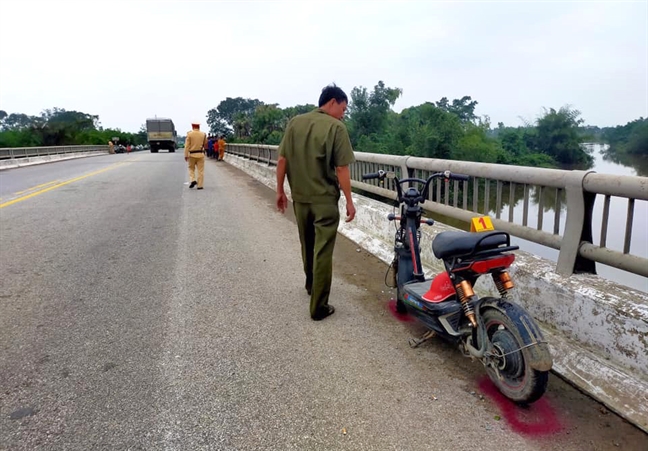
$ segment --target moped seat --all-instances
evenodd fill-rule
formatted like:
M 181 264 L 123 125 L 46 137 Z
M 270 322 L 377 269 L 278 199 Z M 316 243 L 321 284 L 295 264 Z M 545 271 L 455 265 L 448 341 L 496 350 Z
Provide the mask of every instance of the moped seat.
M 500 231 L 491 231 L 487 232 L 472 233 L 464 232 L 443 232 L 438 234 L 434 240 L 432 246 L 434 255 L 440 259 L 446 259 L 452 257 L 458 257 L 467 256 L 482 251 L 495 249 L 503 245 L 509 247 L 510 239 L 508 233 Z

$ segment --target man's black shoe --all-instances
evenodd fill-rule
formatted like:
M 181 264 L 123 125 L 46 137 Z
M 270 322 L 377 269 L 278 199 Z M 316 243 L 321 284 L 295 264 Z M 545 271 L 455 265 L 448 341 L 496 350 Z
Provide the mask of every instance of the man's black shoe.
M 198 187 L 197 190 L 201 190 L 204 188 L 202 187 Z
M 311 318 L 315 321 L 320 321 L 331 315 L 335 312 L 335 308 L 330 305 L 328 305 L 322 309 L 314 316 Z
M 197 184 L 197 182 L 196 181 L 192 181 L 189 187 L 190 189 L 195 187 Z

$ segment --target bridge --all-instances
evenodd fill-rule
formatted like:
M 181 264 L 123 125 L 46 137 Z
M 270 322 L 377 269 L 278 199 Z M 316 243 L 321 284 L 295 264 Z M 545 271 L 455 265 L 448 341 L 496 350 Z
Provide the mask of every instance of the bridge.
M 107 148 L 83 149 L 83 156 L 47 165 L 38 162 L 75 156 L 77 149 L 29 149 L 0 161 L 0 188 L 1 288 L 0 297 L 0 441 L 10 449 L 67 448 L 226 449 L 431 449 L 443 442 L 444 448 L 515 449 L 645 449 L 648 322 L 646 294 L 591 274 L 597 261 L 646 277 L 646 256 L 629 254 L 631 235 L 626 231 L 622 251 L 606 248 L 607 230 L 595 244 L 590 236 L 592 196 L 629 198 L 626 230 L 632 230 L 634 203 L 647 200 L 645 177 L 610 181 L 602 174 L 507 168 L 472 163 L 360 154 L 353 173 L 358 216 L 354 223 L 343 224 L 335 258 L 335 287 L 331 302 L 339 311 L 324 323 L 309 322 L 295 225 L 274 210 L 273 178 L 276 147 L 229 144 L 225 163 L 207 161 L 205 191 L 189 191 L 183 155 L 141 153 L 107 155 Z M 521 252 L 515 274 L 518 298 L 544 326 L 556 363 L 546 397 L 529 411 L 512 410 L 484 381 L 482 365 L 465 360 L 450 346 L 436 341 L 411 351 L 406 339 L 420 334 L 418 327 L 391 314 L 391 291 L 383 286 L 392 230 L 383 218 L 392 208 L 381 199 L 393 199 L 393 187 L 360 182 L 360 173 L 381 168 L 407 174 L 446 169 L 473 175 L 473 186 L 437 185 L 425 208 L 448 217 L 465 220 L 495 201 L 498 213 L 522 186 L 523 204 L 528 203 L 531 184 L 551 193 L 553 202 L 566 203 L 566 220 L 551 232 L 543 232 L 543 209 L 529 220 L 529 208 L 518 225 L 513 211 L 492 218 L 497 228 L 560 251 L 556 262 Z M 431 253 L 423 255 L 428 271 L 435 271 Z

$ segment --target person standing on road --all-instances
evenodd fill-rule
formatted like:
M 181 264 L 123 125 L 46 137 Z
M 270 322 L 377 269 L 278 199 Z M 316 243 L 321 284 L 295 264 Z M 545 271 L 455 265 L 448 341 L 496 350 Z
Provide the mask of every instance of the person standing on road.
M 199 190 L 203 189 L 204 173 L 204 151 L 207 144 L 207 138 L 205 133 L 200 131 L 200 125 L 198 121 L 192 122 L 192 130 L 187 133 L 185 144 L 184 158 L 188 163 L 190 182 L 191 182 L 189 188 L 193 188 L 198 185 L 197 189 Z M 195 170 L 197 166 L 198 172 L 198 176 L 196 181 Z
M 214 137 L 210 136 L 208 137 L 207 150 L 207 156 L 208 158 L 212 158 L 213 157 L 214 141 L 215 143 Z
M 338 205 L 341 187 L 346 200 L 346 222 L 353 220 L 356 212 L 352 197 L 349 166 L 355 159 L 347 129 L 341 121 L 347 108 L 348 99 L 343 89 L 331 84 L 322 90 L 319 100 L 319 107 L 311 112 L 299 115 L 290 120 L 280 145 L 277 169 L 277 193 L 276 202 L 278 210 L 284 213 L 288 203 L 284 188 L 284 181 L 287 176 L 293 199 L 293 207 L 298 227 L 304 271 L 306 278 L 305 288 L 310 296 L 310 315 L 313 320 L 319 321 L 334 313 L 334 307 L 328 304 L 332 280 L 332 259 L 340 217 Z
M 218 150 L 218 154 L 217 156 L 219 161 L 223 161 L 225 152 L 226 143 L 223 135 L 221 135 L 217 142 Z

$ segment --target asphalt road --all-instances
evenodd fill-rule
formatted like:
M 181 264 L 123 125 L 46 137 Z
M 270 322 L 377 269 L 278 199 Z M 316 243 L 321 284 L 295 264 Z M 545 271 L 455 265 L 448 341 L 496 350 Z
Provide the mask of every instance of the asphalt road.
M 436 340 L 410 350 L 406 340 L 421 333 L 419 327 L 392 314 L 389 290 L 383 286 L 385 265 L 340 236 L 336 250 L 334 288 L 331 301 L 338 311 L 321 323 L 309 320 L 296 228 L 289 213 L 283 216 L 273 209 L 274 193 L 225 163 L 207 160 L 204 191 L 188 190 L 188 175 L 181 153 L 140 153 L 102 156 L 0 171 L 0 450 L 64 449 L 229 450 L 648 450 L 648 436 L 555 377 L 551 377 L 548 395 L 525 411 L 501 400 L 485 381 L 481 364 L 464 359 L 454 348 Z

